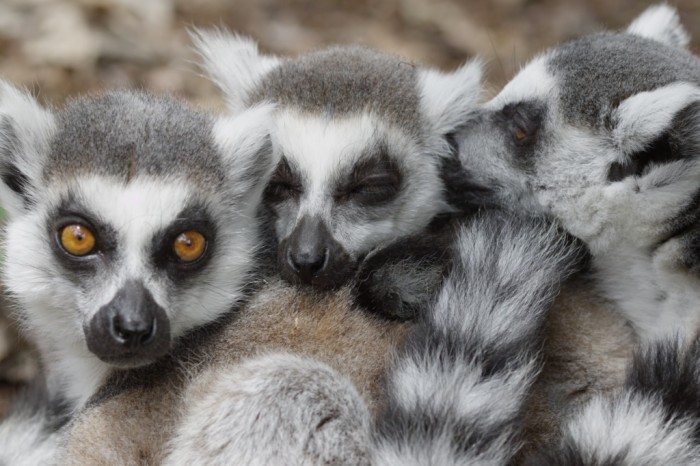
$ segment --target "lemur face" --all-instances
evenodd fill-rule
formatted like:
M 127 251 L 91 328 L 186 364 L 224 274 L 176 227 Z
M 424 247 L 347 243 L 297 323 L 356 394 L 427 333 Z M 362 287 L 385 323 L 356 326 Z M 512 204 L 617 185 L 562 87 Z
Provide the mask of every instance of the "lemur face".
M 559 219 L 570 232 L 584 240 L 595 254 L 602 254 L 622 244 L 641 249 L 657 248 L 671 238 L 679 238 L 694 229 L 695 233 L 682 241 L 697 243 L 700 209 L 700 61 L 681 47 L 683 37 L 674 12 L 666 7 L 658 7 L 648 11 L 632 24 L 626 33 L 603 33 L 584 38 L 559 47 L 537 58 L 528 65 L 468 123 L 458 138 L 462 163 L 479 181 L 496 187 L 502 202 L 530 209 L 539 209 Z
M 288 281 L 323 288 L 333 288 L 344 284 L 353 273 L 359 260 L 379 244 L 421 231 L 436 214 L 447 211 L 440 171 L 443 160 L 453 154 L 447 138 L 473 108 L 479 93 L 479 63 L 469 64 L 448 75 L 420 68 L 396 57 L 357 47 L 335 47 L 288 59 L 260 55 L 255 44 L 246 39 L 215 32 L 198 34 L 195 39 L 208 73 L 224 91 L 231 110 L 235 113 L 249 105 L 268 100 L 276 104 L 272 137 L 274 151 L 281 161 L 266 192 L 266 203 L 273 212 L 278 245 L 278 263 L 282 274 Z
M 274 164 L 266 144 L 268 109 L 253 109 L 237 120 L 228 119 L 217 122 L 174 101 L 121 92 L 73 102 L 61 111 L 49 112 L 15 89 L 3 84 L 0 96 L 2 115 L 2 200 L 11 215 L 6 229 L 4 278 L 9 291 L 20 301 L 24 323 L 39 343 L 62 341 L 64 346 L 85 347 L 102 361 L 123 368 L 147 365 L 167 353 L 173 340 L 193 327 L 215 320 L 237 300 L 253 259 L 257 236 L 255 209 Z
M 275 213 L 275 232 L 279 239 L 278 263 L 284 277 L 290 281 L 327 288 L 343 284 L 354 271 L 357 260 L 377 245 L 425 226 L 442 207 L 442 196 L 437 163 L 421 153 L 420 141 L 370 115 L 361 115 L 329 121 L 313 115 L 304 115 L 291 109 L 277 113 L 272 145 L 281 159 L 266 191 L 265 200 Z

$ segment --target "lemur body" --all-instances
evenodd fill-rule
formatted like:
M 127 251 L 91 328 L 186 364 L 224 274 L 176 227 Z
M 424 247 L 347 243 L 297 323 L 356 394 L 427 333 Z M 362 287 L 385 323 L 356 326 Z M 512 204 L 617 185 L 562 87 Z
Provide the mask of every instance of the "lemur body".
M 224 118 L 217 120 L 173 100 L 125 92 L 75 100 L 59 111 L 42 107 L 29 95 L 5 83 L 0 83 L 0 197 L 8 215 L 5 237 L 4 283 L 17 304 L 17 313 L 23 328 L 38 346 L 45 371 L 47 409 L 60 404 L 67 415 L 78 410 L 115 371 L 149 365 L 166 354 L 176 340 L 193 328 L 219 318 L 243 297 L 260 237 L 255 218 L 263 187 L 275 164 L 270 151 L 266 149 L 269 107 L 255 107 L 240 118 Z M 11 456 L 18 447 L 33 455 L 37 446 L 12 440 L 23 431 L 12 423 L 22 421 L 21 412 L 0 423 L 1 455 L 15 465 L 23 456 Z
M 591 251 L 595 284 L 632 326 L 640 345 L 629 379 L 612 395 L 596 397 L 566 425 L 559 448 L 545 450 L 535 464 L 697 464 L 700 459 L 698 402 L 700 398 L 700 379 L 697 375 L 697 337 L 700 321 L 700 278 L 698 268 L 700 169 L 700 60 L 685 49 L 688 40 L 675 11 L 666 5 L 648 9 L 623 32 L 597 34 L 570 42 L 535 58 L 491 101 L 473 116 L 457 138 L 462 162 L 476 180 L 494 187 L 502 204 L 545 214 L 558 220 L 570 232 L 584 241 Z

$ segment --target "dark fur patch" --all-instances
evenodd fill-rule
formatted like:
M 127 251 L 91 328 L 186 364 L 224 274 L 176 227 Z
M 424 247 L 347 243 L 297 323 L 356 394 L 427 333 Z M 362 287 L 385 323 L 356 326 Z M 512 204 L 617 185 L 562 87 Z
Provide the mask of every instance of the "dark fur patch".
M 384 245 L 371 252 L 359 265 L 355 280 L 356 285 L 354 289 L 357 301 L 362 307 L 382 316 L 402 320 L 412 319 L 424 313 L 434 298 L 451 264 L 451 245 L 455 227 L 450 223 L 420 234 L 400 239 L 388 245 Z M 422 288 L 407 290 L 400 284 L 408 279 L 402 275 L 408 275 L 414 280 L 419 277 L 418 282 L 422 284 Z M 410 299 L 404 295 L 408 292 L 412 295 Z

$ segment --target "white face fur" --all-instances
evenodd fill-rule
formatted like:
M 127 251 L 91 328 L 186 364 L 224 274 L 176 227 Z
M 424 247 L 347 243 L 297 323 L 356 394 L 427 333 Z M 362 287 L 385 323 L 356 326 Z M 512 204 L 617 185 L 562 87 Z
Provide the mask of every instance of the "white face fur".
M 559 47 L 533 60 L 490 102 L 469 123 L 458 139 L 462 163 L 480 182 L 495 187 L 503 204 L 541 211 L 558 219 L 568 231 L 585 241 L 591 251 L 605 292 L 622 306 L 643 337 L 672 334 L 680 328 L 696 328 L 700 321 L 699 297 L 700 279 L 698 256 L 698 199 L 700 180 L 700 61 L 682 48 L 684 35 L 674 11 L 666 6 L 652 8 L 631 25 L 628 33 L 595 35 Z
M 101 138 L 102 126 L 67 127 L 65 112 L 51 113 L 38 106 L 31 98 L 4 84 L 0 101 L 3 112 L 2 201 L 9 214 L 4 240 L 4 283 L 17 300 L 20 319 L 49 364 L 49 381 L 70 398 L 83 401 L 103 379 L 109 367 L 136 367 L 151 363 L 168 352 L 174 341 L 187 331 L 217 319 L 238 300 L 254 261 L 259 238 L 256 214 L 263 189 L 276 163 L 267 145 L 270 107 L 254 108 L 237 118 L 226 118 L 214 122 L 173 102 L 135 94 L 116 94 L 79 102 L 69 114 L 101 122 L 115 140 L 131 141 L 128 152 L 120 151 L 117 143 L 82 147 L 83 142 Z M 132 126 L 124 120 L 113 123 L 99 112 L 129 111 L 129 102 L 143 121 Z M 176 127 L 191 132 L 181 136 L 196 140 L 193 154 L 168 131 Z M 76 168 L 62 173 L 60 147 L 68 146 Z M 178 157 L 186 157 L 188 166 L 178 167 Z M 24 133 L 42 136 L 38 139 L 23 139 Z M 202 180 L 220 180 L 209 187 Z M 169 160 L 168 150 L 176 151 Z M 148 153 L 148 147 L 161 148 Z
M 450 209 L 445 202 L 440 170 L 443 159 L 450 155 L 451 149 L 445 137 L 454 131 L 473 108 L 479 93 L 480 67 L 476 62 L 449 73 L 418 69 L 405 62 L 393 62 L 396 58 L 357 48 L 331 48 L 289 60 L 259 54 L 255 44 L 247 39 L 218 32 L 198 32 L 194 38 L 208 74 L 224 91 L 232 112 L 238 112 L 258 94 L 277 103 L 272 133 L 273 149 L 282 162 L 273 176 L 266 194 L 266 203 L 273 212 L 275 233 L 279 243 L 278 263 L 283 276 L 293 282 L 329 289 L 344 284 L 353 272 L 358 260 L 379 244 L 423 230 L 434 216 Z M 398 86 L 391 90 L 399 99 L 372 88 L 386 70 L 383 60 L 401 68 L 401 79 L 388 73 Z M 306 73 L 312 73 L 315 84 L 309 84 Z M 268 93 L 265 86 L 275 89 Z

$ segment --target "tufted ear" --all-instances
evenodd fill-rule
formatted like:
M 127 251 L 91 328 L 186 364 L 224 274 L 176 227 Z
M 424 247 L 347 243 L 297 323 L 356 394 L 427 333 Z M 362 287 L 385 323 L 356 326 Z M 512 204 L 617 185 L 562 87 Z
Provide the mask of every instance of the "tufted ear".
M 445 73 L 432 69 L 424 69 L 419 71 L 419 86 L 421 106 L 424 114 L 433 124 L 437 132 L 444 135 L 454 132 L 458 127 L 466 121 L 470 112 L 474 110 L 481 93 L 480 81 L 482 72 L 481 63 L 478 59 L 467 63 L 451 73 Z
M 40 106 L 33 97 L 5 82 L 0 81 L 0 203 L 11 218 L 19 214 L 36 201 L 36 191 L 41 185 L 41 179 L 44 162 L 48 153 L 50 140 L 56 129 L 56 125 L 52 113 Z
M 613 141 L 623 156 L 611 169 L 611 181 L 616 181 L 631 175 L 639 176 L 646 172 L 649 167 L 661 165 L 678 160 L 683 160 L 696 157 L 700 148 L 700 88 L 692 84 L 680 82 L 665 86 L 652 91 L 640 92 L 624 100 L 613 113 L 611 121 L 613 128 Z
M 273 151 L 270 136 L 272 121 L 271 114 L 274 108 L 272 104 L 261 104 L 250 108 L 235 116 L 220 117 L 213 128 L 213 137 L 221 152 L 229 177 L 230 192 L 232 201 L 247 203 L 253 210 L 257 208 L 264 190 L 274 169 L 280 161 Z
M 670 46 L 685 48 L 689 43 L 689 35 L 680 23 L 676 9 L 665 4 L 650 7 L 634 20 L 627 29 L 629 33 L 658 41 Z
M 229 109 L 233 113 L 238 113 L 245 108 L 248 96 L 260 79 L 268 72 L 277 66 L 281 60 L 277 57 L 259 54 L 257 45 L 252 39 L 220 30 L 198 30 L 194 29 L 190 34 L 196 50 L 202 58 L 202 66 L 208 76 L 224 93 Z

